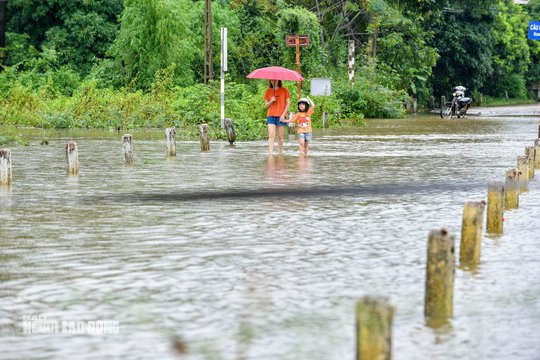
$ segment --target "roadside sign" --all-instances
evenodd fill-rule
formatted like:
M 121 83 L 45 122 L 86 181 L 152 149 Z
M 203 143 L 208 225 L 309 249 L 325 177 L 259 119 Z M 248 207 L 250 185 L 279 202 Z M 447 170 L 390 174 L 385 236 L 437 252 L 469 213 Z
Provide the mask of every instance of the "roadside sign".
M 531 21 L 529 24 L 528 39 L 533 40 L 540 40 L 540 22 L 536 21 Z
M 310 94 L 314 96 L 330 96 L 331 94 L 331 80 L 327 78 L 312 78 L 311 81 L 311 87 Z
M 309 35 L 298 35 L 299 45 L 301 47 L 305 47 L 309 46 Z M 296 45 L 296 37 L 297 35 L 286 35 L 286 47 L 295 47 Z

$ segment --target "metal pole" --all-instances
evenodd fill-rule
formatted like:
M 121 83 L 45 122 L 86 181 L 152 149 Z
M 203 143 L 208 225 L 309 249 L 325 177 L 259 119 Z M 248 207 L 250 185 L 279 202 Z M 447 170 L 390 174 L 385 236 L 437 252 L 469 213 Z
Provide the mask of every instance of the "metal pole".
M 0 1 L 0 48 L 5 48 L 6 46 L 5 36 L 6 26 L 6 19 L 7 1 L 1 0 Z M 6 52 L 4 52 L 4 53 L 0 55 L 0 64 L 3 64 L 6 56 Z M 0 70 L 1 72 L 1 67 Z
M 225 128 L 225 97 L 224 93 L 225 87 L 225 78 L 224 72 L 227 71 L 227 28 L 222 26 L 221 31 L 221 85 L 220 89 L 221 93 L 221 129 L 224 130 Z

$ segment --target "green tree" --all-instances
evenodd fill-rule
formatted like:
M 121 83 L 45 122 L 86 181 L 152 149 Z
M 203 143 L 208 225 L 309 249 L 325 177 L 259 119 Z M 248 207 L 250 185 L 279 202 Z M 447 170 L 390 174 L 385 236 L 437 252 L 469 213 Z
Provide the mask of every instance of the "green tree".
M 540 81 L 540 41 L 536 40 L 528 40 L 529 49 L 530 49 L 531 58 L 526 76 L 526 80 L 529 85 Z M 540 21 L 540 0 L 530 0 L 526 6 L 526 8 L 529 14 L 529 21 Z
M 59 65 L 67 65 L 83 73 L 87 73 L 96 59 L 105 57 L 106 51 L 116 36 L 118 27 L 117 18 L 122 13 L 122 0 L 107 0 L 103 1 L 93 0 L 10 0 L 8 4 L 8 31 L 18 34 L 27 34 L 30 42 L 36 49 L 51 48 L 55 50 L 59 56 Z M 17 53 L 17 49 L 11 47 L 8 56 L 8 65 L 18 62 L 20 57 Z
M 463 0 L 451 2 L 447 1 L 442 5 L 445 9 L 439 20 L 433 23 L 434 36 L 431 45 L 437 49 L 440 57 L 433 71 L 432 84 L 435 96 L 448 95 L 454 86 L 462 85 L 473 91 L 480 89 L 493 70 L 492 62 L 493 46 L 493 36 L 492 29 L 494 22 L 494 13 L 491 6 L 491 1 L 481 0 L 473 2 Z
M 287 8 L 283 9 L 278 12 L 278 39 L 280 39 L 279 46 L 283 54 L 283 65 L 290 68 L 296 68 L 296 51 L 295 47 L 287 48 L 285 42 L 286 35 L 308 35 L 310 38 L 310 46 L 301 48 L 301 69 L 302 73 L 314 75 L 325 75 L 325 70 L 324 66 L 327 55 L 320 42 L 321 27 L 315 14 L 303 8 L 297 7 L 294 8 Z
M 266 0 L 234 0 L 231 4 L 232 10 L 237 14 L 238 20 L 239 34 L 236 45 L 234 44 L 235 52 L 229 57 L 229 61 L 233 62 L 233 77 L 235 71 L 238 76 L 238 81 L 254 69 L 262 67 L 274 65 L 282 59 L 282 54 L 278 43 L 285 40 L 278 37 L 277 24 L 276 8 L 273 3 Z
M 482 92 L 492 96 L 501 97 L 505 95 L 505 91 L 511 97 L 522 98 L 526 96 L 525 84 L 524 77 L 528 69 L 528 65 L 530 61 L 530 53 L 527 38 L 526 27 L 523 25 L 528 23 L 528 16 L 522 7 L 511 2 L 499 0 L 494 25 L 492 29 L 493 37 L 493 53 L 492 57 L 493 67 L 493 72 L 482 88 Z
M 122 15 L 120 32 L 111 49 L 111 54 L 115 57 L 116 70 L 122 74 L 126 83 L 133 82 L 139 88 L 148 89 L 155 79 L 157 71 L 175 64 L 174 78 L 177 83 L 189 85 L 193 83 L 194 76 L 192 67 L 195 45 L 189 25 L 193 22 L 192 1 L 188 0 L 125 0 L 125 7 Z
M 425 30 L 413 19 L 409 18 L 392 6 L 387 6 L 378 16 L 378 20 L 367 29 L 378 32 L 377 41 L 377 61 L 379 69 L 384 70 L 393 76 L 387 77 L 392 83 L 383 84 L 394 89 L 404 90 L 412 94 L 416 94 L 420 88 L 424 88 L 427 80 L 438 58 L 437 51 L 426 43 L 433 38 L 433 33 Z

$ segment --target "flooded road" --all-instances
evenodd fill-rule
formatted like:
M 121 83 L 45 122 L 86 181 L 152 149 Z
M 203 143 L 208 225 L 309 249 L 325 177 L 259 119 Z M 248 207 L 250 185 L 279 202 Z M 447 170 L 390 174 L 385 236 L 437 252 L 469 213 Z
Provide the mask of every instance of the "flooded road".
M 538 113 L 513 117 L 509 115 L 452 120 L 423 116 L 400 120 L 370 120 L 365 128 L 316 130 L 309 157 L 298 157 L 296 137 L 287 139 L 284 156 L 267 157 L 265 141 L 237 143 L 233 148 L 222 142 L 211 142 L 211 152 L 200 152 L 198 142 L 177 142 L 177 158 L 166 159 L 163 133 L 134 133 L 134 166 L 123 166 L 121 134 L 104 133 L 99 137 L 84 131 L 54 134 L 47 146 L 39 146 L 40 132 L 28 147 L 12 147 L 13 186 L 0 192 L 0 359 L 120 358 L 125 359 L 353 359 L 355 354 L 355 302 L 366 294 L 387 295 L 396 309 L 393 328 L 393 359 L 540 359 L 540 187 L 536 178 L 529 184 L 530 191 L 520 196 L 520 209 L 505 212 L 504 234 L 499 237 L 483 236 L 481 265 L 475 273 L 456 268 L 454 316 L 449 327 L 436 331 L 424 325 L 423 310 L 426 252 L 428 231 L 445 226 L 456 235 L 456 253 L 459 249 L 462 210 L 466 201 L 487 199 L 487 181 L 503 181 L 505 169 L 516 166 L 516 159 L 538 136 Z M 119 321 L 120 331 L 114 334 L 55 334 L 23 334 L 24 315 L 35 315 L 58 321 Z M 80 176 L 67 178 L 64 145 L 72 137 L 79 143 Z

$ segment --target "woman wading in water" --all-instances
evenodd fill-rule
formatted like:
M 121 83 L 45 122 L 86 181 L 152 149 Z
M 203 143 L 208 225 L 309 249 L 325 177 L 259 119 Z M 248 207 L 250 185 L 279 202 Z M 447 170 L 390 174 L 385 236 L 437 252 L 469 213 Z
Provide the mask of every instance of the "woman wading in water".
M 285 120 L 290 103 L 290 93 L 287 88 L 282 87 L 282 83 L 281 80 L 270 80 L 269 88 L 266 91 L 264 97 L 265 103 L 267 110 L 268 144 L 269 155 L 273 154 L 274 141 L 277 127 L 278 141 L 278 149 L 280 155 L 283 150 L 283 142 L 284 128 L 288 124 L 283 120 Z

